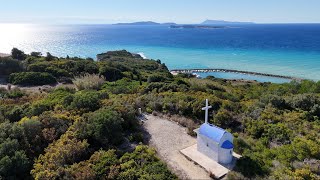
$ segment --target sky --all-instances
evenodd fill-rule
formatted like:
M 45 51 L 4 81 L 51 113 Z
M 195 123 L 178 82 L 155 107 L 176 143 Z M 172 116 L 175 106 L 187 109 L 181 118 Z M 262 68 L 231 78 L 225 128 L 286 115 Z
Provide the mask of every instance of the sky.
M 234 21 L 241 21 L 261 23 L 320 23 L 320 0 L 0 0 L 0 23 L 25 23 L 74 24 L 98 24 L 124 22 L 147 21 L 184 23 L 199 23 L 207 19 Z

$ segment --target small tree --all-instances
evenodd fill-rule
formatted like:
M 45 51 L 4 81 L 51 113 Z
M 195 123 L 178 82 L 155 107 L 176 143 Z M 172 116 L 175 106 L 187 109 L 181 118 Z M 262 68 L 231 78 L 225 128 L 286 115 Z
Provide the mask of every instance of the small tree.
M 52 55 L 50 54 L 52 53 L 47 52 L 47 55 L 45 59 L 47 60 L 45 61 L 50 61 L 54 60 L 55 57 Z
M 31 52 L 30 55 L 34 57 L 41 57 L 42 53 L 40 52 Z
M 11 52 L 11 55 L 13 59 L 21 60 L 25 60 L 26 56 L 24 52 L 16 48 L 13 48 Z

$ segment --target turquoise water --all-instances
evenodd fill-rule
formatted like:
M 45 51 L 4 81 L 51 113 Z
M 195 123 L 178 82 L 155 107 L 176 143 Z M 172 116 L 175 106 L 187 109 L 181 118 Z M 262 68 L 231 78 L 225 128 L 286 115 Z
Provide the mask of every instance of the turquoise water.
M 74 25 L 52 26 L 29 25 L 13 24 L 0 24 L 0 52 L 10 52 L 13 46 L 28 52 L 35 51 L 46 52 L 50 52 L 54 55 L 59 56 L 70 56 L 91 57 L 95 58 L 96 54 L 112 50 L 126 49 L 132 52 L 138 53 L 142 53 L 148 58 L 159 59 L 167 65 L 169 69 L 186 68 L 221 68 L 265 73 L 289 76 L 314 80 L 320 80 L 320 24 L 266 25 L 247 25 L 222 29 L 171 29 L 166 26 L 126 26 L 104 25 Z M 279 82 L 270 77 L 244 76 L 245 80 L 253 78 L 262 81 Z M 219 77 L 226 78 L 238 77 L 234 74 L 219 74 Z
M 255 80 L 260 82 L 264 82 L 281 83 L 287 83 L 291 81 L 290 79 L 274 77 L 265 76 L 248 74 L 239 73 L 227 72 L 210 72 L 206 73 L 195 73 L 198 75 L 202 78 L 204 78 L 210 75 L 210 76 L 214 76 L 215 78 L 232 79 L 238 79 L 251 80 Z

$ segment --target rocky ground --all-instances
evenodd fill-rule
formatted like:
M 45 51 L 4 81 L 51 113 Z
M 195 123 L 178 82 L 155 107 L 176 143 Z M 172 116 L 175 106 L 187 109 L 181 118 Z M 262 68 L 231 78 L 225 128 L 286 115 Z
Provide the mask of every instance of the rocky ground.
M 166 162 L 175 174 L 177 174 L 180 179 L 211 179 L 208 173 L 198 165 L 194 164 L 193 162 L 186 159 L 179 151 L 196 143 L 196 139 L 187 134 L 187 129 L 179 125 L 175 122 L 170 121 L 166 119 L 151 115 L 145 115 L 144 127 L 149 136 L 149 144 L 156 149 L 161 159 Z

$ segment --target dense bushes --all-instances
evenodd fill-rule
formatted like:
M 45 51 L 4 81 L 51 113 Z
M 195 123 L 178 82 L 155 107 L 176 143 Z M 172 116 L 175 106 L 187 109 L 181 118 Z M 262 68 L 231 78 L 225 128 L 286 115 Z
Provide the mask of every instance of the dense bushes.
M 138 58 L 125 52 L 111 53 L 100 62 L 73 57 L 63 58 L 52 57 L 50 60 L 35 54 L 19 61 L 26 67 L 26 71 L 37 71 L 37 73 L 52 73 L 58 80 L 86 74 L 91 77 L 99 73 L 107 73 L 110 82 L 96 85 L 85 85 L 79 92 L 74 88 L 61 87 L 52 90 L 28 92 L 17 89 L 0 89 L 0 179 L 31 179 L 30 174 L 31 169 L 33 178 L 48 179 L 176 179 L 167 168 L 155 155 L 155 151 L 143 145 L 136 145 L 147 140 L 141 130 L 141 124 L 137 117 L 137 109 L 141 107 L 143 111 L 159 115 L 174 121 L 187 128 L 190 135 L 203 121 L 204 113 L 201 109 L 208 98 L 211 107 L 208 121 L 223 127 L 234 134 L 234 150 L 242 155 L 233 172 L 227 178 L 242 179 L 261 179 L 265 178 L 276 179 L 319 179 L 320 145 L 320 129 L 319 82 L 306 81 L 281 84 L 263 83 L 245 83 L 214 78 L 198 79 L 188 75 L 172 76 L 167 70 L 166 66 L 159 61 L 154 61 Z M 86 81 L 97 81 L 90 78 Z M 18 73 L 18 75 L 24 77 L 23 73 Z
M 319 104 L 320 102 L 320 98 L 312 94 L 299 94 L 290 98 L 288 104 L 293 108 L 298 108 L 306 111 L 310 111 L 315 104 Z
M 93 91 L 79 91 L 81 92 L 77 92 L 74 96 L 70 96 L 71 100 L 70 107 L 74 109 L 86 111 L 94 111 L 100 108 L 101 103 L 100 103 L 102 98 L 100 96 L 101 94 L 97 92 Z M 69 102 L 69 99 L 65 99 L 68 100 Z
M 19 179 L 23 179 L 25 177 L 22 175 L 28 172 L 28 168 L 30 164 L 29 160 L 24 151 L 20 150 L 19 149 L 19 144 L 17 140 L 11 140 L 9 139 L 4 142 L 0 144 L 0 177 L 6 177 L 14 179 L 19 178 Z
M 101 75 L 105 77 L 107 81 L 115 81 L 120 79 L 125 76 L 123 74 L 119 69 L 115 68 L 106 66 L 102 67 L 101 67 L 99 71 Z
M 123 139 L 122 128 L 122 124 L 124 120 L 121 117 L 118 113 L 110 109 L 101 109 L 93 113 L 89 114 L 88 115 L 88 134 L 91 136 L 100 143 L 105 146 L 120 143 Z
M 115 94 L 126 94 L 137 93 L 139 89 L 140 83 L 137 81 L 133 81 L 127 78 L 124 78 L 115 82 L 109 82 L 103 85 L 102 88 L 102 89 L 112 93 Z
M 82 75 L 87 73 L 90 74 L 98 74 L 99 70 L 98 64 L 91 60 L 87 60 L 79 59 L 81 60 L 72 61 L 72 67 L 68 70 L 72 72 L 74 76 Z
M 22 67 L 21 63 L 17 60 L 15 60 L 9 57 L 3 57 L 5 58 L 0 57 L 0 75 L 10 75 L 12 73 L 18 72 L 22 71 Z
M 148 79 L 148 83 L 155 82 L 160 82 L 165 81 L 165 77 L 164 77 L 160 75 L 151 75 L 153 76 L 149 76 Z
M 27 70 L 31 72 L 45 72 L 49 73 L 58 78 L 61 77 L 69 77 L 71 76 L 68 70 L 63 69 L 55 66 L 53 63 L 45 61 L 46 62 L 37 62 L 28 66 Z
M 24 85 L 39 85 L 52 84 L 56 83 L 56 79 L 50 74 L 49 73 L 31 72 L 23 72 L 19 73 L 14 73 L 10 74 L 9 78 L 9 82 L 13 84 Z
M 34 170 L 32 170 L 33 177 L 37 179 L 100 179 L 160 179 L 178 179 L 167 169 L 166 165 L 159 161 L 155 154 L 154 150 L 142 145 L 138 145 L 132 153 L 127 153 L 120 157 L 120 160 L 113 149 L 107 151 L 101 150 L 95 152 L 88 160 L 62 167 L 57 170 L 57 164 L 52 164 L 56 161 L 53 161 L 49 164 L 45 164 L 43 160 L 50 157 L 56 158 L 55 154 L 64 152 L 65 155 L 71 154 L 71 149 L 62 148 L 67 151 L 55 152 L 51 152 L 49 148 L 45 156 L 40 157 L 42 161 L 38 160 Z M 76 151 L 80 148 L 74 147 Z
M 62 178 L 63 174 L 61 171 L 64 164 L 72 164 L 80 160 L 81 160 L 82 155 L 87 149 L 89 145 L 85 140 L 78 140 L 73 132 L 70 131 L 65 134 L 57 141 L 52 144 L 45 150 L 45 154 L 39 156 L 34 165 L 34 168 L 31 173 L 35 179 L 57 179 Z

